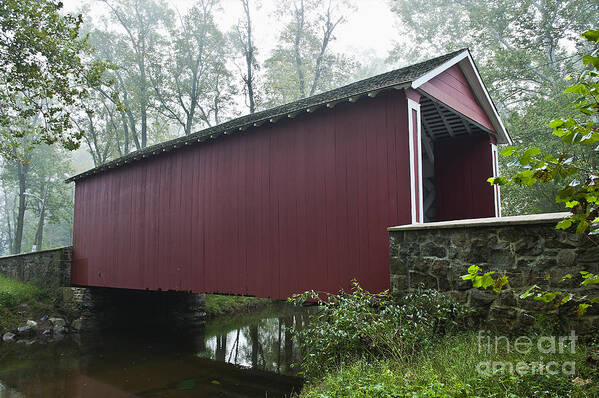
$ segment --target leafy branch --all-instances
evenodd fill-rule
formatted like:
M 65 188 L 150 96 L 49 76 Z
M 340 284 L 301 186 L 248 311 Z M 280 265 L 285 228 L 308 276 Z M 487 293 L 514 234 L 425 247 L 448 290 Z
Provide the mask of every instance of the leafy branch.
M 574 309 L 575 314 L 579 317 L 583 316 L 592 305 L 599 302 L 599 297 L 589 297 L 585 295 L 581 296 L 571 292 L 546 290 L 542 290 L 536 283 L 518 296 L 522 300 L 531 297 L 536 301 L 547 303 L 553 303 L 554 309 L 571 302 L 578 302 Z M 494 277 L 495 271 L 491 271 L 484 273 L 479 266 L 473 265 L 468 268 L 468 274 L 462 276 L 462 280 L 472 280 L 473 287 L 485 289 L 492 287 L 493 291 L 499 294 L 504 286 L 510 282 L 506 275 L 502 275 Z M 591 285 L 599 284 L 599 274 L 595 274 L 585 271 L 580 271 L 583 280 L 580 284 L 581 288 Z M 572 274 L 566 274 L 561 279 L 562 281 L 573 278 Z M 551 275 L 547 275 L 544 279 L 548 280 Z
M 539 147 L 534 147 L 524 151 L 514 146 L 508 146 L 501 151 L 502 156 L 516 158 L 515 164 L 520 168 L 510 179 L 502 176 L 487 179 L 492 185 L 504 185 L 513 184 L 523 186 L 532 186 L 538 183 L 546 184 L 553 181 L 562 185 L 555 198 L 557 203 L 562 203 L 570 210 L 571 215 L 558 223 L 556 228 L 565 230 L 575 225 L 577 233 L 599 234 L 599 177 L 594 170 L 584 167 L 573 153 L 543 154 Z M 580 116 L 576 119 L 572 117 L 552 120 L 548 126 L 553 129 L 552 134 L 561 139 L 563 143 L 572 147 L 593 147 L 599 142 L 599 57 L 595 55 L 584 55 L 581 60 L 587 68 L 579 77 L 576 82 L 563 92 L 579 96 L 569 106 L 578 111 Z M 599 30 L 592 30 L 581 35 L 587 40 L 599 45 Z

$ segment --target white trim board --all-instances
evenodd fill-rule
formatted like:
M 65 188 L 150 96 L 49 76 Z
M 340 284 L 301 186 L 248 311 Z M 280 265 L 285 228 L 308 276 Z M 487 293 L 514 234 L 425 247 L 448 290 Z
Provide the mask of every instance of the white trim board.
M 411 87 L 416 89 L 422 85 L 451 67 L 464 59 L 469 56 L 468 52 L 469 51 L 465 50 L 453 58 L 449 60 L 432 70 L 428 72 L 412 82 Z
M 493 185 L 493 189 L 495 208 L 495 217 L 501 217 L 501 213 L 502 211 L 501 206 L 500 185 Z M 497 177 L 499 174 L 498 156 L 498 152 L 497 145 L 491 143 L 491 152 L 493 164 L 493 177 Z
M 420 104 L 407 97 L 409 143 L 410 165 L 410 199 L 412 222 L 414 224 L 419 223 L 423 223 L 424 217 L 423 207 L 422 176 L 422 140 L 421 131 L 420 108 Z M 413 111 L 416 111 L 416 115 L 417 119 L 416 124 L 416 132 L 414 129 Z M 418 185 L 418 197 L 416 197 L 416 185 Z M 417 147 L 414 149 L 414 141 L 416 141 Z M 415 211 L 418 206 L 418 212 Z M 415 180 L 417 176 L 418 181 Z

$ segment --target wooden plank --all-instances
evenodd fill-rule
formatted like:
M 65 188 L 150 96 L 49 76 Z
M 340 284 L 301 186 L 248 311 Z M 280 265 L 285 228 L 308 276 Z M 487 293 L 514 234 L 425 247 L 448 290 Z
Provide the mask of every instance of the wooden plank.
M 436 142 L 435 151 L 437 158 L 435 165 L 435 173 L 437 221 L 442 221 L 459 219 L 489 217 L 494 216 L 494 204 L 493 191 L 486 179 L 492 175 L 492 164 L 487 164 L 491 158 L 491 152 L 487 136 L 467 136 L 463 138 L 450 139 Z
M 492 131 L 495 131 L 486 113 L 480 106 L 459 67 L 455 66 L 449 70 L 444 72 L 422 85 L 420 89 L 440 101 Z
M 317 113 L 307 126 L 307 132 L 308 145 L 306 155 L 306 174 L 309 187 L 306 192 L 307 228 L 308 245 L 306 258 L 308 271 L 306 281 L 309 289 L 322 283 L 325 287 L 327 282 L 322 280 L 327 275 L 327 235 L 326 212 L 326 175 L 323 171 L 327 166 L 327 162 L 330 157 L 329 144 L 326 128 L 327 114 L 321 111 Z
M 336 129 L 337 141 L 342 144 L 337 158 L 342 158 L 343 162 L 340 166 L 340 171 L 345 171 L 344 175 L 346 192 L 344 200 L 346 204 L 345 213 L 340 213 L 338 217 L 344 221 L 342 233 L 346 239 L 347 245 L 343 252 L 344 258 L 343 263 L 333 263 L 337 268 L 338 280 L 336 290 L 340 289 L 354 278 L 359 280 L 364 277 L 360 272 L 360 266 L 368 264 L 367 234 L 364 240 L 362 234 L 368 232 L 364 222 L 367 218 L 364 206 L 367 205 L 367 196 L 370 192 L 368 185 L 366 157 L 366 149 L 368 141 L 365 136 L 374 132 L 361 115 L 353 113 L 349 107 L 337 118 Z M 372 109 L 370 105 L 373 100 L 366 99 L 363 106 L 367 109 Z M 356 245 L 351 243 L 362 240 L 363 245 Z
M 388 236 L 387 227 L 392 225 L 392 216 L 387 206 L 381 206 L 388 196 L 387 175 L 389 171 L 387 167 L 387 145 L 385 123 L 385 109 L 382 97 L 372 104 L 372 108 L 373 120 L 369 122 L 376 135 L 374 152 L 376 156 L 374 163 L 374 178 L 376 182 L 376 199 L 377 203 L 374 209 L 374 221 L 372 224 L 370 233 L 372 241 L 371 247 L 372 255 L 372 261 L 360 270 L 364 283 L 368 286 L 383 286 L 386 288 L 389 281 L 389 277 L 386 271 L 388 268 Z

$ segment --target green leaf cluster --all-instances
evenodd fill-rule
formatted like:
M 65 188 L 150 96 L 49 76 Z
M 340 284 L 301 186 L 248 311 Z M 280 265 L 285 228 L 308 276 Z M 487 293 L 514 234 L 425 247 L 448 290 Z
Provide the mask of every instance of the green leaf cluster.
M 504 275 L 499 276 L 496 278 L 493 277 L 496 271 L 490 271 L 482 274 L 482 270 L 478 265 L 473 265 L 468 268 L 468 274 L 462 276 L 462 280 L 472 280 L 473 287 L 485 289 L 492 287 L 492 290 L 497 293 L 500 293 L 502 289 L 508 282 L 508 277 Z
M 26 150 L 40 143 L 52 144 L 58 142 L 68 150 L 77 149 L 85 131 L 72 127 L 71 112 L 75 109 L 84 109 L 83 101 L 88 96 L 90 87 L 99 85 L 107 64 L 91 59 L 91 50 L 85 38 L 78 36 L 83 17 L 61 13 L 62 3 L 55 0 L 3 0 L 0 4 L 0 28 L 2 32 L 0 43 L 0 140 L 0 154 L 12 159 L 18 158 L 23 137 L 28 138 L 24 146 Z
M 527 290 L 520 294 L 519 298 L 523 300 L 531 297 L 536 301 L 547 303 L 552 303 L 555 309 L 572 301 L 577 303 L 572 311 L 579 317 L 585 315 L 587 311 L 591 306 L 599 301 L 599 297 L 590 297 L 572 292 L 553 290 L 543 290 L 536 284 L 529 287 Z M 500 293 L 503 287 L 509 283 L 509 278 L 505 275 L 494 277 L 495 272 L 491 271 L 483 273 L 481 268 L 476 265 L 471 265 L 468 269 L 468 274 L 462 276 L 462 280 L 471 280 L 473 287 L 485 289 L 492 287 L 494 292 Z M 580 271 L 583 280 L 580 284 L 581 287 L 597 284 L 599 284 L 599 275 L 584 271 Z M 570 274 L 566 274 L 561 279 L 562 281 L 574 277 Z M 551 275 L 547 275 L 545 279 L 549 279 Z

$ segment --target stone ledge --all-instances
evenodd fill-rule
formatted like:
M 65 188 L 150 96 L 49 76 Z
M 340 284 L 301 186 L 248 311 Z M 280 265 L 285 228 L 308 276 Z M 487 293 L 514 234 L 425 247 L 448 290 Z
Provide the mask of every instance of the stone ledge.
M 387 228 L 389 232 L 398 231 L 405 231 L 424 230 L 460 228 L 514 225 L 529 225 L 540 224 L 555 223 L 571 214 L 568 212 L 562 212 L 558 213 L 549 213 L 530 215 L 503 217 L 496 217 L 473 219 L 469 219 L 449 221 L 413 224 L 391 227 Z
M 67 250 L 71 250 L 73 246 L 65 246 L 61 247 L 53 248 L 40 250 L 38 251 L 26 252 L 15 254 L 3 256 L 0 256 L 0 260 L 3 259 L 7 259 L 19 257 L 24 257 L 33 255 L 37 255 L 47 253 L 58 251 Z
M 0 275 L 6 277 L 24 282 L 31 283 L 45 289 L 50 290 L 70 285 L 70 280 L 72 249 L 71 246 L 64 247 L 0 257 Z

